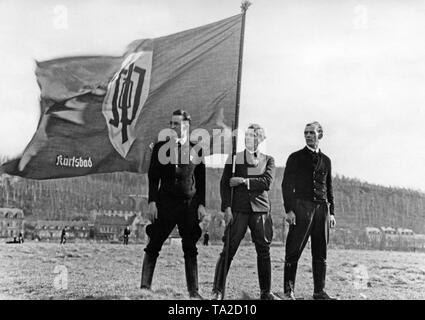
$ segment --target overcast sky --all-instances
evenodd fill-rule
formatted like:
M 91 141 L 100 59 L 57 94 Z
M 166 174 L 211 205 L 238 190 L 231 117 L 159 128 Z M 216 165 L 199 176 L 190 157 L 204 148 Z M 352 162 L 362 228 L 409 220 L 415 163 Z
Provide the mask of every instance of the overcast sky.
M 264 125 L 268 137 L 265 150 L 276 158 L 277 165 L 284 165 L 289 154 L 304 146 L 303 130 L 306 123 L 315 120 L 321 122 L 324 128 L 324 138 L 320 147 L 333 161 L 333 172 L 373 183 L 411 188 L 425 191 L 425 147 L 421 132 L 425 122 L 425 2 L 420 0 L 342 1 L 332 0 L 255 0 L 247 15 L 243 67 L 240 126 L 245 128 L 251 121 Z M 14 156 L 22 152 L 36 130 L 39 113 L 38 97 L 39 91 L 34 74 L 34 61 L 74 55 L 121 55 L 127 44 L 135 39 L 158 37 L 219 20 L 240 12 L 240 1 L 222 0 L 206 1 L 202 0 L 66 1 L 15 1 L 0 1 L 0 120 L 0 154 Z

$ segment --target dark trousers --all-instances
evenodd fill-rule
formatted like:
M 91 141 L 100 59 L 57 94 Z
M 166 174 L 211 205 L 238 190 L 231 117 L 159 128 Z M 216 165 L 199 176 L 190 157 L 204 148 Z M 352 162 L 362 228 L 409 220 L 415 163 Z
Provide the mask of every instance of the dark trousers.
M 196 244 L 200 237 L 201 237 L 202 231 L 199 225 L 199 221 L 197 211 L 199 203 L 196 198 L 188 199 L 178 199 L 170 197 L 163 197 L 157 202 L 158 217 L 154 222 L 146 227 L 146 233 L 149 237 L 149 241 L 145 249 L 146 253 L 155 258 L 158 256 L 163 244 L 177 224 L 179 233 L 182 238 L 182 245 L 185 258 L 197 257 L 197 249 Z
M 267 274 L 266 277 L 270 276 L 268 271 L 270 268 L 270 245 L 272 241 L 273 235 L 272 219 L 270 213 L 252 213 L 234 212 L 232 223 L 227 226 L 223 240 L 225 244 L 218 261 L 216 269 L 216 273 L 214 283 L 214 290 L 222 292 L 224 284 L 224 275 L 225 245 L 227 240 L 226 236 L 230 226 L 230 237 L 227 269 L 230 267 L 231 261 L 236 253 L 241 241 L 245 235 L 248 227 L 250 228 L 252 241 L 254 242 L 257 255 L 257 264 L 260 268 L 265 269 Z M 268 284 L 269 280 L 266 279 L 265 287 L 269 286 Z M 268 288 L 263 288 L 267 290 Z
M 308 239 L 311 235 L 311 249 L 313 260 L 325 262 L 327 257 L 327 245 L 329 241 L 329 214 L 328 205 L 325 203 L 317 203 L 310 201 L 297 199 L 295 208 L 296 224 L 290 226 L 286 241 L 286 250 L 285 263 L 297 263 L 308 241 Z

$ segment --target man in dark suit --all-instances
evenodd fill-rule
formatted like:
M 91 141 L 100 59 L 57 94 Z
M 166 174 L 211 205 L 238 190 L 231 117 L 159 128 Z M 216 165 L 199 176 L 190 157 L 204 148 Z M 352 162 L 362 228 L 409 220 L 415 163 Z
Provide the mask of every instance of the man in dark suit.
M 61 236 L 60 244 L 65 244 L 67 239 L 67 228 L 66 226 L 62 229 Z
M 317 122 L 306 124 L 304 135 L 306 142 L 306 147 L 290 155 L 287 161 L 282 182 L 282 190 L 286 219 L 290 226 L 286 241 L 286 247 L 284 271 L 284 294 L 287 299 L 295 300 L 294 293 L 295 281 L 298 261 L 309 238 L 311 235 L 312 266 L 314 286 L 313 299 L 333 299 L 324 291 L 326 270 L 327 246 L 329 239 L 329 227 L 333 228 L 335 224 L 331 161 L 318 147 L 319 143 L 323 136 L 322 126 Z
M 199 223 L 205 215 L 205 165 L 200 153 L 193 154 L 195 149 L 189 140 L 190 115 L 182 110 L 178 110 L 173 113 L 170 123 L 172 132 L 176 134 L 167 141 L 158 142 L 153 149 L 148 175 L 149 181 L 149 215 L 152 222 L 146 229 L 149 241 L 145 249 L 142 274 L 141 287 L 150 290 L 156 261 L 163 244 L 177 224 L 179 232 L 181 236 L 185 262 L 185 272 L 188 290 L 190 298 L 203 299 L 198 292 L 197 243 L 202 233 Z
M 208 232 L 205 232 L 204 237 L 203 245 L 206 246 L 210 245 L 209 244 L 209 236 Z
M 128 245 L 128 242 L 129 236 L 131 232 L 129 226 L 126 226 L 124 229 L 123 234 L 123 238 L 124 242 L 123 240 L 124 245 Z
M 265 138 L 264 130 L 259 125 L 251 124 L 245 134 L 245 143 L 246 149 L 236 155 L 235 177 L 232 177 L 232 163 L 226 163 L 221 180 L 220 188 L 222 201 L 221 209 L 225 214 L 225 219 L 227 224 L 225 235 L 227 235 L 227 229 L 230 228 L 230 239 L 223 238 L 223 242 L 229 241 L 228 263 L 225 267 L 225 245 L 221 253 L 216 266 L 213 289 L 213 299 L 221 300 L 224 284 L 224 273 L 228 271 L 232 260 L 249 226 L 257 254 L 257 264 L 261 299 L 271 300 L 277 299 L 271 292 L 271 274 L 270 245 L 273 237 L 272 220 L 270 212 L 271 208 L 268 193 L 274 177 L 275 166 L 273 157 L 258 152 L 258 146 Z M 231 203 L 231 188 L 234 188 L 233 203 Z

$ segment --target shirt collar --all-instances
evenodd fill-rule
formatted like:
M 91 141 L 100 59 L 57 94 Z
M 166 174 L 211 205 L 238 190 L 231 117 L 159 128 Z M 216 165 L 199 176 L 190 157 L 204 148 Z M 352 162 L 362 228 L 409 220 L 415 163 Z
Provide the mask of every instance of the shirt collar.
M 315 153 L 319 153 L 320 151 L 320 149 L 319 148 L 315 149 L 311 148 L 310 146 L 306 145 L 307 148 L 311 151 Z
M 247 153 L 248 153 L 252 155 L 255 153 L 259 154 L 258 153 L 258 149 L 254 151 L 248 150 L 250 149 L 246 149 Z

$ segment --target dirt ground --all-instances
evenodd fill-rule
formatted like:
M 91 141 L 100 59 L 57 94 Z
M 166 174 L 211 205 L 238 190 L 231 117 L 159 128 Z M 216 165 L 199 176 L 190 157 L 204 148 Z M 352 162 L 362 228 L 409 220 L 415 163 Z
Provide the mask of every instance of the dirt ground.
M 64 245 L 52 243 L 26 242 L 22 244 L 0 244 L 0 299 L 188 299 L 185 282 L 183 253 L 179 242 L 163 246 L 154 275 L 152 291 L 139 290 L 144 244 L 131 244 L 127 246 L 116 244 L 84 243 L 68 243 Z M 327 291 L 339 299 L 425 299 L 425 253 L 378 251 L 344 250 L 331 249 L 328 255 Z M 255 250 L 253 246 L 241 246 L 238 251 L 228 275 L 227 299 L 259 299 L 259 294 Z M 199 245 L 199 281 L 200 293 L 206 298 L 210 298 L 216 261 L 221 250 L 219 245 L 206 246 Z M 311 255 L 307 247 L 300 260 L 297 277 L 296 296 L 302 299 L 311 299 L 313 287 L 311 269 Z M 272 261 L 272 291 L 281 295 L 283 283 L 283 266 L 284 248 L 280 246 L 273 246 L 271 251 Z

